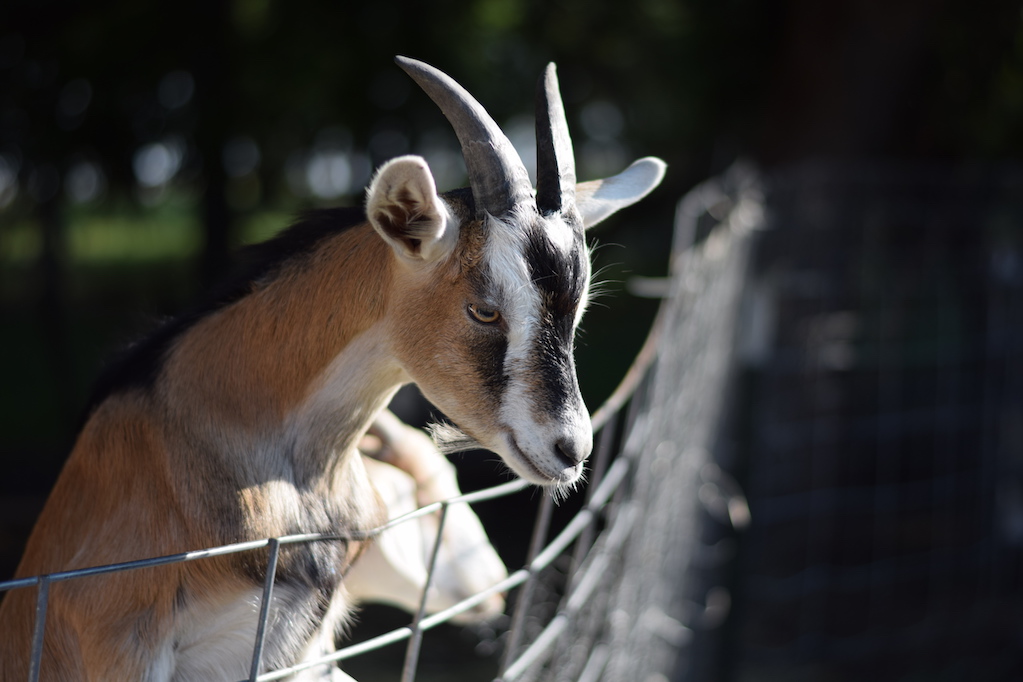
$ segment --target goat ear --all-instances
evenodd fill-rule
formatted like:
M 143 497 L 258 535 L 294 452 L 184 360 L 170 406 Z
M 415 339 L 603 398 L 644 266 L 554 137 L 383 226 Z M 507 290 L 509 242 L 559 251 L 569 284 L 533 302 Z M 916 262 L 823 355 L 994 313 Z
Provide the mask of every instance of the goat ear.
M 417 156 L 406 156 L 393 159 L 381 167 L 367 191 L 367 217 L 374 228 L 394 249 L 404 261 L 425 263 L 434 262 L 447 255 L 453 246 L 455 233 L 451 219 L 443 202 L 437 194 L 435 182 L 425 160 Z
M 646 157 L 636 161 L 625 170 L 617 175 L 605 179 L 579 183 L 576 188 L 576 206 L 581 216 L 585 227 L 590 228 L 619 210 L 637 202 L 659 185 L 664 176 L 666 165 L 662 160 L 652 157 Z

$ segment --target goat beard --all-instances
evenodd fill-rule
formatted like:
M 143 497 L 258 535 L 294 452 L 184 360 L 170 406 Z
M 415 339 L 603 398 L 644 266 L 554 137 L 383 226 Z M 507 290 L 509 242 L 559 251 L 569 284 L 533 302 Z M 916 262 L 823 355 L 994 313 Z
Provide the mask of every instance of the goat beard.
M 487 448 L 474 438 L 450 423 L 431 423 L 426 428 L 438 449 L 445 455 L 472 450 L 486 450 Z M 567 498 L 569 494 L 585 483 L 586 479 L 585 474 L 569 485 L 561 484 L 548 489 L 556 505 Z
M 442 453 L 447 454 L 485 448 L 474 438 L 452 424 L 446 423 L 434 423 L 427 426 L 427 429 L 438 448 Z

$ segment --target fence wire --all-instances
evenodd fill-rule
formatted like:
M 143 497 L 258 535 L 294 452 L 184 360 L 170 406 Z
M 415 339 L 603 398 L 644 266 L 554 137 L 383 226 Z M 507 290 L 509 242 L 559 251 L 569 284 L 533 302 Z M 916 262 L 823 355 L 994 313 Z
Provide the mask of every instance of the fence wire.
M 700 634 L 718 628 L 727 616 L 730 595 L 721 578 L 723 563 L 731 554 L 732 531 L 747 524 L 749 513 L 739 486 L 716 461 L 718 433 L 734 365 L 737 321 L 742 303 L 742 284 L 752 240 L 764 217 L 755 177 L 739 168 L 723 179 L 707 183 L 688 195 L 679 206 L 667 294 L 646 343 L 616 393 L 592 416 L 598 436 L 582 510 L 549 542 L 552 497 L 542 497 L 526 564 L 501 583 L 440 613 L 426 615 L 421 608 L 409 625 L 342 648 L 319 659 L 279 670 L 263 671 L 260 653 L 274 585 L 274 564 L 282 544 L 340 541 L 337 535 L 309 534 L 266 539 L 119 564 L 0 582 L 0 590 L 37 589 L 37 607 L 29 682 L 38 680 L 50 584 L 105 573 L 140 569 L 240 552 L 267 551 L 268 563 L 249 682 L 284 679 L 315 666 L 340 663 L 374 650 L 406 641 L 402 682 L 416 680 L 425 633 L 499 592 L 517 591 L 497 680 L 655 681 L 688 667 Z M 373 538 L 387 529 L 456 504 L 470 504 L 515 493 L 529 486 L 517 481 L 424 507 L 376 528 L 345 536 L 352 539 Z M 445 679 L 468 679 L 449 665 Z

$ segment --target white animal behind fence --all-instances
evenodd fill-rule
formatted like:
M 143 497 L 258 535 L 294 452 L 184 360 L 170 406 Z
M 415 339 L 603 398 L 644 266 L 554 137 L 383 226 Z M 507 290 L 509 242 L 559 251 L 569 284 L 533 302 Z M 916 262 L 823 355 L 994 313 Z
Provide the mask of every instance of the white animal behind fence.
M 441 454 L 426 434 L 403 423 L 388 411 L 383 411 L 369 430 L 375 440 L 364 443 L 364 464 L 370 479 L 386 505 L 390 520 L 409 514 L 422 507 L 452 499 L 461 495 L 454 466 Z M 399 607 L 414 615 L 420 608 L 438 533 L 441 512 L 435 512 L 389 528 L 379 535 L 345 577 L 346 588 L 355 601 L 384 603 Z M 507 569 L 489 540 L 481 523 L 469 505 L 458 503 L 447 506 L 434 568 L 425 602 L 426 613 L 440 612 L 492 587 L 508 577 Z M 501 594 L 493 594 L 476 607 L 452 617 L 452 621 L 459 624 L 477 623 L 503 614 L 505 604 Z

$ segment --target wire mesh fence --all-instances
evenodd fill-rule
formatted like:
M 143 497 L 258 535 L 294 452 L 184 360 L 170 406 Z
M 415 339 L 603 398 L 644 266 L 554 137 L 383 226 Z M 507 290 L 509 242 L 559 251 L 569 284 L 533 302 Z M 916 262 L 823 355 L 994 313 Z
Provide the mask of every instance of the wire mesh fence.
M 727 609 L 727 590 L 690 566 L 693 555 L 716 576 L 716 558 L 727 556 L 727 540 L 700 545 L 700 527 L 708 517 L 715 523 L 745 523 L 747 512 L 736 485 L 708 456 L 723 403 L 749 239 L 760 218 L 755 186 L 739 171 L 727 183 L 709 183 L 681 202 L 677 226 L 669 295 L 639 356 L 614 395 L 592 417 L 599 433 L 582 510 L 549 540 L 553 497 L 542 497 L 526 564 L 497 585 L 439 613 L 427 615 L 424 602 L 408 625 L 339 649 L 323 657 L 278 670 L 263 670 L 263 639 L 274 589 L 276 560 L 283 545 L 371 538 L 395 526 L 440 511 L 439 539 L 447 506 L 500 498 L 528 487 L 520 480 L 430 505 L 378 527 L 342 537 L 318 534 L 279 537 L 118 564 L 0 582 L 0 591 L 35 589 L 37 606 L 29 680 L 39 679 L 50 585 L 116 571 L 130 571 L 242 552 L 265 552 L 267 564 L 248 681 L 282 680 L 311 669 L 346 662 L 369 651 L 406 642 L 401 681 L 416 680 L 425 633 L 497 593 L 515 589 L 514 608 L 497 679 L 649 679 L 636 670 L 665 675 L 673 669 L 678 651 L 692 640 L 692 631 L 718 625 Z M 714 213 L 724 221 L 707 239 L 704 222 Z M 448 668 L 445 679 L 467 679 Z

